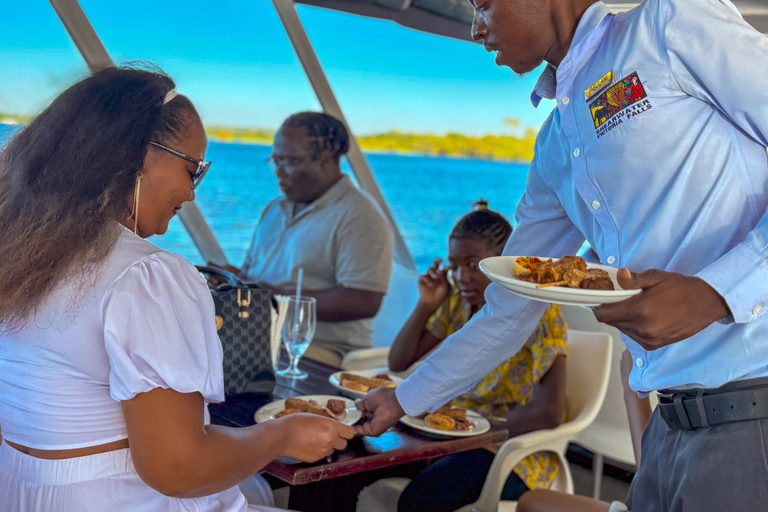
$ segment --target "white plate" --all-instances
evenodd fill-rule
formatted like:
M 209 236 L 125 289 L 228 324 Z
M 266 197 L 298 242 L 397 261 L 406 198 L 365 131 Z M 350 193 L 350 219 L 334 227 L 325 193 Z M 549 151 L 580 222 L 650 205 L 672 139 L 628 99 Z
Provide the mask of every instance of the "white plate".
M 386 371 L 381 371 L 371 370 L 369 371 L 339 371 L 334 373 L 329 376 L 329 381 L 331 385 L 344 394 L 355 399 L 360 399 L 367 396 L 367 392 L 361 392 L 345 388 L 340 385 L 340 378 L 343 373 L 348 373 L 370 378 L 380 374 L 387 374 L 395 384 L 400 384 L 404 380 L 398 377 L 397 377 Z
M 305 400 L 314 400 L 324 407 L 329 399 L 340 400 L 344 400 L 346 405 L 346 410 L 339 415 L 339 421 L 346 425 L 353 425 L 362 418 L 362 413 L 357 409 L 353 401 L 342 397 L 329 395 L 310 395 L 306 396 L 296 397 Z M 254 418 L 257 423 L 262 423 L 274 419 L 275 415 L 285 410 L 285 400 L 283 399 L 265 405 L 256 411 Z
M 614 284 L 615 290 L 593 290 L 556 286 L 537 289 L 536 284 L 520 280 L 515 277 L 513 271 L 517 256 L 500 256 L 483 259 L 479 265 L 481 270 L 489 279 L 503 287 L 519 295 L 538 301 L 568 305 L 593 306 L 619 302 L 639 293 L 642 290 L 623 290 L 619 285 L 616 279 L 617 269 L 609 266 L 588 263 L 586 267 L 606 270 Z M 550 258 L 539 258 L 546 260 Z M 551 258 L 556 262 L 556 258 Z
M 401 418 L 400 422 L 412 428 L 428 433 L 436 435 L 454 437 L 468 437 L 482 434 L 490 431 L 490 422 L 473 411 L 467 411 L 467 421 L 471 422 L 474 426 L 472 430 L 456 431 L 441 430 L 427 426 L 424 419 L 414 416 L 406 415 Z

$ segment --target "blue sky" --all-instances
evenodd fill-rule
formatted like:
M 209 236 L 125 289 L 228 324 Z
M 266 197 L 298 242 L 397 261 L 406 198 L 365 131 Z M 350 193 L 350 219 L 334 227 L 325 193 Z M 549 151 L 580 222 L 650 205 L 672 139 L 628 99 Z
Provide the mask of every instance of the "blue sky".
M 506 68 L 498 68 L 480 45 L 417 32 L 388 21 L 371 19 L 300 5 L 299 14 L 353 130 L 360 135 L 391 130 L 444 133 L 457 132 L 470 134 L 511 133 L 503 120 L 508 117 L 519 118 L 524 126 L 539 127 L 553 105 L 545 102 L 535 110 L 527 99 L 539 73 L 518 77 Z M 174 77 L 180 91 L 194 100 L 206 124 L 274 128 L 291 112 L 320 108 L 269 0 L 135 0 L 128 2 L 81 0 L 81 5 L 115 61 L 148 60 L 157 63 Z M 16 1 L 0 0 L 0 73 L 0 112 L 33 113 L 45 106 L 60 91 L 87 72 L 86 66 L 48 2 L 41 0 Z

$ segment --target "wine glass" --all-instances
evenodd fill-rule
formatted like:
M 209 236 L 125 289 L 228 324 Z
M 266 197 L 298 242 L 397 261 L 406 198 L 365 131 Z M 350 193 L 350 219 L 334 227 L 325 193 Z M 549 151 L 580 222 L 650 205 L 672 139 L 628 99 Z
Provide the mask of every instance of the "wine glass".
M 311 297 L 301 297 L 297 303 L 296 296 L 288 297 L 285 313 L 285 318 L 282 329 L 282 339 L 290 360 L 290 364 L 286 369 L 278 371 L 277 374 L 292 379 L 306 379 L 309 374 L 297 368 L 298 363 L 311 342 L 315 332 L 316 324 L 316 299 Z

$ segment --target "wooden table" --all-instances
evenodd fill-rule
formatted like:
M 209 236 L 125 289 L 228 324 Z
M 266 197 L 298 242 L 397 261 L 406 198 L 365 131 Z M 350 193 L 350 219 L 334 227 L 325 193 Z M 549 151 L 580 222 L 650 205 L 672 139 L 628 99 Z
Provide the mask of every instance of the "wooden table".
M 465 451 L 485 447 L 504 441 L 509 436 L 505 427 L 494 424 L 489 432 L 477 436 L 453 438 L 436 438 L 399 424 L 378 438 L 365 437 L 350 441 L 347 449 L 336 453 L 330 461 L 321 461 L 313 464 L 293 463 L 279 459 L 268 464 L 265 469 L 267 473 L 292 486 L 289 505 L 290 509 L 313 511 L 331 510 L 342 512 L 348 510 L 354 511 L 356 497 L 362 487 L 383 476 L 396 475 L 399 468 L 392 467 Z M 339 395 L 338 391 L 329 384 L 328 376 L 338 369 L 306 358 L 298 366 L 309 374 L 308 379 L 290 380 L 279 377 L 273 393 L 243 395 L 228 398 L 224 404 L 211 404 L 210 409 L 213 423 L 236 427 L 254 425 L 254 414 L 260 407 L 277 399 L 316 394 Z M 380 470 L 390 468 L 385 475 Z

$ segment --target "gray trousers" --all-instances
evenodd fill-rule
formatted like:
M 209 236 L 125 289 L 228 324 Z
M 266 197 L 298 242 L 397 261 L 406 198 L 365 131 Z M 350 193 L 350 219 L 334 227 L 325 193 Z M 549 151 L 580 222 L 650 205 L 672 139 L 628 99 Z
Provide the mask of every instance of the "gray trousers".
M 768 419 L 744 421 L 693 430 L 671 430 L 655 409 L 642 438 L 641 468 L 632 483 L 627 504 L 632 512 L 743 512 L 768 511 Z

